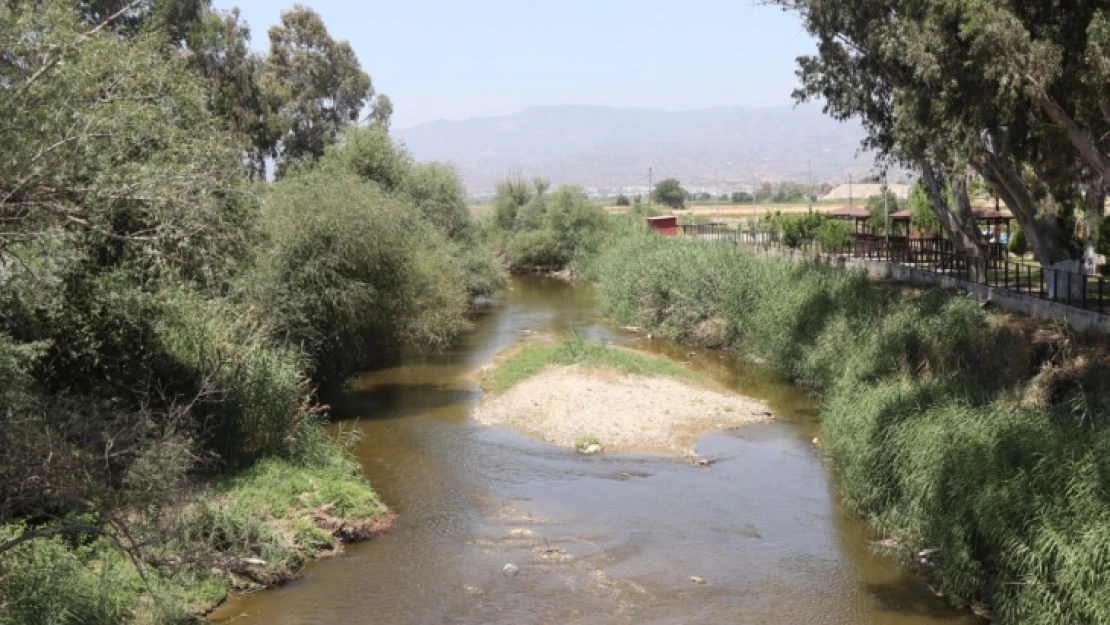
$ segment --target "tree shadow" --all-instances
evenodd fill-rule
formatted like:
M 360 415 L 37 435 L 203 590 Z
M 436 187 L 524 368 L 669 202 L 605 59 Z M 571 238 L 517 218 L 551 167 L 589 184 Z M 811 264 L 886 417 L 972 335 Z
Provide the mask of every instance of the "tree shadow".
M 324 398 L 331 407 L 332 421 L 363 420 L 380 420 L 399 419 L 430 412 L 453 405 L 464 406 L 474 404 L 481 396 L 481 391 L 427 383 L 384 383 L 367 389 L 328 393 Z
M 974 624 L 978 621 L 969 613 L 955 608 L 948 604 L 945 599 L 935 596 L 921 581 L 903 576 L 896 580 L 878 583 L 864 583 L 862 586 L 865 591 L 875 602 L 878 609 L 884 612 L 924 617 L 934 621 L 948 621 L 954 623 Z

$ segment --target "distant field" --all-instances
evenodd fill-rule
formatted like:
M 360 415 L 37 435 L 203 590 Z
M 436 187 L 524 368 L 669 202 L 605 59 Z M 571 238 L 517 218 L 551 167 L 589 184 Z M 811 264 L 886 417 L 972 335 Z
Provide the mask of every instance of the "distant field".
M 810 205 L 805 203 L 741 205 L 720 203 L 721 204 L 698 204 L 690 205 L 685 209 L 672 211 L 662 207 L 657 209 L 681 217 L 688 217 L 693 219 L 719 221 L 733 225 L 752 217 L 760 217 L 772 212 L 778 211 L 787 214 L 802 214 L 808 212 Z M 815 212 L 827 212 L 845 205 L 841 202 L 830 203 L 819 202 L 812 205 Z M 628 212 L 630 207 L 605 206 L 607 211 L 618 214 Z
M 769 212 L 780 211 L 787 214 L 799 214 L 809 211 L 809 203 L 791 203 L 783 204 L 761 203 L 756 205 L 746 204 L 741 205 L 728 203 L 691 204 L 685 209 L 674 211 L 655 205 L 655 210 L 663 212 L 672 212 L 676 215 L 727 221 L 737 221 L 765 215 Z M 470 205 L 471 214 L 477 218 L 492 214 L 492 205 L 488 203 Z M 816 212 L 826 212 L 844 206 L 844 202 L 817 202 L 812 206 Z M 605 210 L 613 214 L 628 213 L 632 207 L 621 207 L 613 205 L 604 205 Z M 862 201 L 855 204 L 862 206 Z

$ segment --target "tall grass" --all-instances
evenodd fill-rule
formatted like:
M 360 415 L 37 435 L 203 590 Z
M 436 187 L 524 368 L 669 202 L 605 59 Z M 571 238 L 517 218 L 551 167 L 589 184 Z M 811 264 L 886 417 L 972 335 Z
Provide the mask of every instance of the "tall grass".
M 840 473 L 845 502 L 870 521 L 877 534 L 896 538 L 902 557 L 916 559 L 927 548 L 925 572 L 955 605 L 988 604 L 1002 623 L 1109 623 L 1110 611 L 1110 370 L 1090 354 L 1065 362 L 1044 360 L 1053 354 L 1030 344 L 1030 338 L 958 292 L 918 290 L 869 281 L 861 274 L 826 267 L 749 257 L 727 246 L 635 236 L 613 245 L 595 264 L 605 311 L 617 322 L 638 324 L 681 340 L 735 346 L 767 359 L 774 368 L 824 395 L 823 438 Z

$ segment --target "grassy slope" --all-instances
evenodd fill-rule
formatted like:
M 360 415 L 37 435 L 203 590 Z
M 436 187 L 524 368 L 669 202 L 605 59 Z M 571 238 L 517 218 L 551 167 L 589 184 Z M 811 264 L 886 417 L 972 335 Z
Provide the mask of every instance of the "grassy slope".
M 695 377 L 692 372 L 666 360 L 636 353 L 629 350 L 614 348 L 573 335 L 556 344 L 540 343 L 528 345 L 512 353 L 482 377 L 482 386 L 489 392 L 500 393 L 540 372 L 549 365 L 581 365 L 592 368 L 605 369 L 636 375 L 655 376 L 671 376 L 690 380 Z
M 988 604 L 1002 623 L 1110 623 L 1110 369 L 1094 347 L 1077 352 L 1073 340 L 1038 341 L 1035 337 L 1045 333 L 987 312 L 969 298 L 953 292 L 909 289 L 869 281 L 861 274 L 744 256 L 727 247 L 640 236 L 615 244 L 593 266 L 606 310 L 619 323 L 633 323 L 681 340 L 697 342 L 707 321 L 724 328 L 724 342 L 765 358 L 777 369 L 824 395 L 823 438 L 840 472 L 846 502 L 869 520 L 879 535 L 897 538 L 900 553 L 910 560 L 922 549 L 933 549 L 927 574 L 955 605 Z
M 175 558 L 191 553 L 200 557 L 201 564 L 179 567 L 173 576 L 163 576 L 147 566 L 142 574 L 108 538 L 91 541 L 76 548 L 63 539 L 38 540 L 6 553 L 0 572 L 0 594 L 7 606 L 0 610 L 0 624 L 9 625 L 50 622 L 113 625 L 123 622 L 142 623 L 189 623 L 227 598 L 235 586 L 250 588 L 278 583 L 292 576 L 306 559 L 335 549 L 342 539 L 334 535 L 339 528 L 345 531 L 344 539 L 362 538 L 379 527 L 386 511 L 355 462 L 347 458 L 336 443 L 327 443 L 318 448 L 324 456 L 311 463 L 266 459 L 243 472 L 212 485 L 171 515 L 177 517 L 167 531 L 174 535 L 156 554 L 147 552 L 148 559 Z M 262 559 L 265 565 L 247 564 L 243 559 Z M 14 535 L 18 527 L 5 527 L 0 532 Z M 64 593 L 42 592 L 43 588 L 62 588 Z

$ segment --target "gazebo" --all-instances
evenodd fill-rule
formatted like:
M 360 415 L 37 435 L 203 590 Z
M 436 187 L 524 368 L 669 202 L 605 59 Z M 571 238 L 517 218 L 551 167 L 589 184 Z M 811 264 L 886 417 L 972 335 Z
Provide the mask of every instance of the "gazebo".
M 1001 231 L 1005 225 L 1006 239 L 1007 243 L 1010 237 L 1010 221 L 1014 218 L 1010 213 L 986 208 L 978 207 L 972 209 L 978 224 L 987 226 L 992 230 L 991 241 L 991 256 L 1003 256 L 1005 251 Z M 904 224 L 904 232 L 908 238 L 910 232 L 912 215 L 910 210 L 902 210 L 891 214 L 889 218 L 893 224 Z

